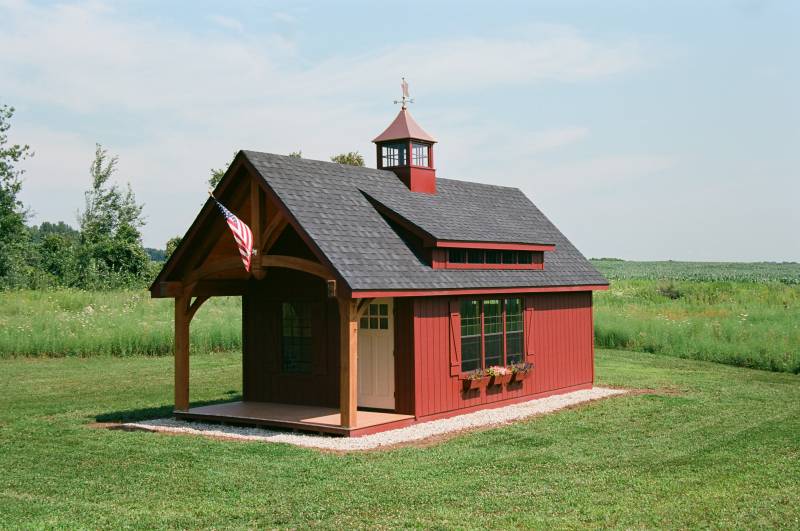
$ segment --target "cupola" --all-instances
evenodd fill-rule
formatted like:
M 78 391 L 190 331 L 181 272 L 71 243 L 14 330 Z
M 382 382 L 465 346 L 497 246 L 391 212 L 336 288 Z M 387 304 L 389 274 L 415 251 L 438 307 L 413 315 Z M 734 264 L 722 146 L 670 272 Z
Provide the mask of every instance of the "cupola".
M 419 126 L 408 110 L 407 104 L 413 102 L 409 95 L 407 82 L 403 79 L 401 86 L 403 97 L 394 103 L 401 103 L 401 109 L 394 121 L 377 137 L 372 141 L 376 144 L 377 154 L 377 169 L 384 169 L 392 171 L 401 179 L 412 192 L 436 194 L 436 185 L 433 146 L 437 141 Z

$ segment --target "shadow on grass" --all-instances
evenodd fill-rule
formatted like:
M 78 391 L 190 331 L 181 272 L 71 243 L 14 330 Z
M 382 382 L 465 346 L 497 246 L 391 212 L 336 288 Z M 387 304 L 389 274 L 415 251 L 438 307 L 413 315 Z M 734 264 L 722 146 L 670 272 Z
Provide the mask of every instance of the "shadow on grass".
M 126 422 L 146 420 L 159 418 L 172 417 L 174 408 L 171 404 L 164 406 L 116 411 L 98 414 L 94 418 L 95 421 L 101 423 Z M 190 403 L 190 407 L 197 407 L 224 403 L 242 400 L 242 395 L 236 391 L 226 391 L 227 398 L 221 399 L 202 401 L 194 401 Z

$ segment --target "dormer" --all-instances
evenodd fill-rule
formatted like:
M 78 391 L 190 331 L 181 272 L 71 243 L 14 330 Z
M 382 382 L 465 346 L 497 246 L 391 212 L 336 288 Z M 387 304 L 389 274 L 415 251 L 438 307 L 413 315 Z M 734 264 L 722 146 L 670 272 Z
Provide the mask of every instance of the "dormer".
M 421 128 L 413 118 L 407 108 L 407 103 L 414 101 L 408 98 L 408 91 L 407 84 L 403 80 L 403 98 L 397 103 L 402 103 L 401 109 L 394 121 L 388 126 L 386 130 L 372 141 L 376 144 L 377 168 L 393 171 L 412 192 L 416 192 L 432 194 L 436 194 L 436 182 L 434 162 L 434 145 L 437 141 Z

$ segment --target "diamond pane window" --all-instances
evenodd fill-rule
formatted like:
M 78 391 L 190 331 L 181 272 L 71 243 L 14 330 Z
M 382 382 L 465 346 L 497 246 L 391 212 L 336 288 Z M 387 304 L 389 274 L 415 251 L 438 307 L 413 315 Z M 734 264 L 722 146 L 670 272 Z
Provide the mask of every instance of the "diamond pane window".
M 302 302 L 282 303 L 282 326 L 281 355 L 282 373 L 311 373 L 312 349 L 311 326 L 311 304 Z

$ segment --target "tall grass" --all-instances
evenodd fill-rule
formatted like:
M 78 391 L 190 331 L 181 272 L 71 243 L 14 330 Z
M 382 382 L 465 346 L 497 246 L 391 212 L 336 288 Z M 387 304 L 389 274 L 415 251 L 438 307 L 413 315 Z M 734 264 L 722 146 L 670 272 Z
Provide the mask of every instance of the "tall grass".
M 26 291 L 0 292 L 0 357 L 26 356 L 163 355 L 171 352 L 173 335 L 173 301 L 169 299 L 151 299 L 145 291 L 121 291 L 91 292 L 74 290 Z M 241 323 L 240 298 L 213 298 L 206 302 L 194 318 L 191 328 L 192 347 L 204 351 L 238 349 L 241 343 Z
M 775 280 L 771 281 L 614 280 L 609 292 L 598 292 L 595 297 L 595 334 L 598 347 L 619 348 L 784 372 L 800 373 L 800 285 Z M 173 300 L 152 300 L 145 291 L 88 292 L 71 290 L 0 292 L 0 357 L 26 356 L 163 355 L 171 353 L 173 330 Z M 211 298 L 197 313 L 191 327 L 192 349 L 198 351 L 239 350 L 241 343 L 241 307 L 239 298 Z M 634 270 L 619 276 L 637 276 L 638 263 L 624 262 Z
M 800 286 L 780 283 L 718 282 L 620 280 L 613 282 L 609 292 L 597 293 L 595 299 L 595 328 L 596 344 L 601 347 L 620 348 L 782 372 L 800 373 Z

